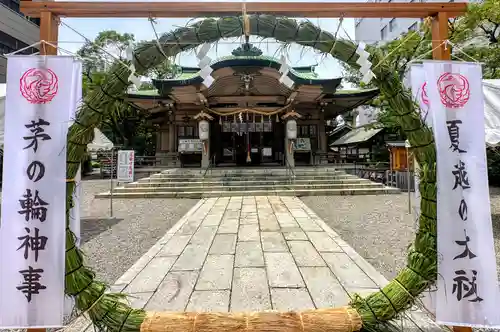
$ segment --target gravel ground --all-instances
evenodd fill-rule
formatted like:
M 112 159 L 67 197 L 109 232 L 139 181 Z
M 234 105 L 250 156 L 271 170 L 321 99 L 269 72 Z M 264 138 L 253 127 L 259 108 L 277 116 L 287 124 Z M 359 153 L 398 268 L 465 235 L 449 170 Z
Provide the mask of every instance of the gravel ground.
M 408 214 L 408 206 L 407 193 L 398 195 L 354 196 L 301 197 L 301 199 L 333 229 L 361 255 L 383 274 L 389 280 L 395 277 L 401 268 L 405 266 L 408 246 L 413 241 L 415 233 L 415 222 L 413 216 Z M 491 209 L 493 220 L 494 242 L 497 255 L 497 266 L 500 266 L 500 188 L 490 188 Z
M 302 200 L 347 242 L 388 279 L 393 279 L 402 267 L 406 265 L 407 248 L 414 239 L 415 231 L 415 220 L 408 212 L 408 194 L 398 195 L 352 196 L 302 197 Z M 490 188 L 490 197 L 494 240 L 497 262 L 497 270 L 500 277 L 500 188 Z M 473 332 L 493 332 L 499 330 L 493 329 L 482 329 L 474 328 Z
M 113 199 L 114 218 L 110 218 L 110 199 L 95 199 L 93 195 L 109 190 L 109 180 L 88 180 L 82 182 L 83 200 L 81 206 L 81 220 L 82 248 L 87 258 L 86 262 L 89 266 L 93 267 L 99 280 L 112 284 L 123 274 L 169 230 L 187 211 L 196 204 L 198 200 L 194 199 Z

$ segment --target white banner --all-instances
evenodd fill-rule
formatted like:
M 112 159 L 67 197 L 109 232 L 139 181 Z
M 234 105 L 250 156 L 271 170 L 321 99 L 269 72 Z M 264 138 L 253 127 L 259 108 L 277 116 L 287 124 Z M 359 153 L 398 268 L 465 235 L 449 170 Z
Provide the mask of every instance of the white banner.
M 118 150 L 118 157 L 117 182 L 134 182 L 134 162 L 135 158 L 133 150 Z
M 73 57 L 53 56 L 10 56 L 7 63 L 7 84 L 3 181 L 3 188 L 8 188 L 8 194 L 2 195 L 2 209 L 0 235 L 0 328 L 40 328 L 59 327 L 63 325 L 65 275 L 66 181 L 66 144 L 70 111 L 74 106 L 71 96 L 73 92 L 72 78 L 74 62 Z
M 78 248 L 80 245 L 81 234 L 80 208 L 81 186 L 81 168 L 80 166 L 75 177 L 75 188 L 72 195 L 73 205 L 69 213 L 69 227 L 75 236 L 75 244 Z M 70 118 L 69 127 L 73 124 L 78 110 L 80 106 L 82 97 L 82 62 L 79 60 L 74 60 L 73 77 L 73 82 L 74 90 L 72 95 L 73 103 L 72 101 L 73 108 L 70 109 Z M 70 317 L 75 305 L 74 297 L 66 296 L 64 313 L 65 317 Z
M 436 317 L 437 322 L 446 325 L 483 327 L 500 325 L 500 307 L 495 254 L 493 239 L 485 150 L 484 108 L 483 101 L 481 64 L 458 62 L 426 61 L 423 68 L 427 76 L 427 92 L 432 107 L 433 125 L 437 154 L 437 180 L 438 256 L 438 283 Z
M 432 127 L 432 123 L 433 119 L 429 112 L 430 110 L 430 103 L 427 91 L 426 73 L 424 69 L 422 64 L 412 64 L 410 73 L 411 89 L 414 99 L 418 104 L 420 108 L 421 117 L 428 127 Z
M 80 231 L 80 208 L 81 186 L 81 167 L 80 167 L 75 177 L 75 189 L 72 196 L 73 200 L 73 207 L 70 211 L 70 228 L 76 237 L 76 246 L 80 247 L 80 240 L 81 236 Z M 74 122 L 75 117 L 76 119 L 77 112 L 81 104 L 82 94 L 82 62 L 78 60 L 75 60 L 73 70 L 73 83 L 72 106 L 73 106 L 70 110 L 70 127 Z

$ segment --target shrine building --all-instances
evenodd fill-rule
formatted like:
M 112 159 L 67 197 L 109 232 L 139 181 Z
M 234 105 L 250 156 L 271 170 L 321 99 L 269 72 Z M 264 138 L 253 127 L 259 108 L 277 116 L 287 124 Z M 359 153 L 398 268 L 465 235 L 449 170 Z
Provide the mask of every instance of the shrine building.
M 262 55 L 262 51 L 247 42 L 233 51 L 232 55 L 217 59 L 211 65 L 214 81 L 208 88 L 204 85 L 199 68 L 181 67 L 178 74 L 172 79 L 152 80 L 155 90 L 129 91 L 127 100 L 152 113 L 152 123 L 158 125 L 156 156 L 169 160 L 179 160 L 185 166 L 207 167 L 242 166 L 316 165 L 327 162 L 326 156 L 329 150 L 327 138 L 327 121 L 342 115 L 348 119 L 353 109 L 368 102 L 379 94 L 378 89 L 360 90 L 340 90 L 341 78 L 319 79 L 314 66 L 292 67 L 286 76 L 290 79 L 283 80 L 279 59 Z

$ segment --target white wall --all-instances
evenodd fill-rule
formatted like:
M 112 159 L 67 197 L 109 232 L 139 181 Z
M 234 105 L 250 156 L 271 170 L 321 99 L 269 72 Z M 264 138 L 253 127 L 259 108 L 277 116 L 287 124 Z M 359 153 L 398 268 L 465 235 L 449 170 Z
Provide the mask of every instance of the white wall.
M 17 13 L 4 5 L 0 4 L 0 31 L 1 31 L 26 44 L 31 45 L 38 41 L 40 37 L 38 26 L 25 18 L 22 14 Z M 6 58 L 0 54 L 0 83 L 5 83 L 6 79 Z
M 363 41 L 368 44 L 372 44 L 384 40 L 392 40 L 398 38 L 403 33 L 407 32 L 412 25 L 416 23 L 419 25 L 422 21 L 422 19 L 408 18 L 395 18 L 394 23 L 391 30 L 390 24 L 391 18 L 367 18 L 363 19 L 357 19 L 355 25 L 355 37 L 357 41 Z M 390 1 L 386 0 L 381 0 L 377 1 L 368 1 L 371 2 L 443 2 L 443 0 L 426 0 L 428 1 L 417 0 L 413 1 L 397 0 Z M 385 38 L 382 38 L 382 28 L 387 27 L 386 31 L 387 31 Z M 453 2 L 470 2 L 466 0 L 456 0 Z
M 23 42 L 28 45 L 31 45 L 39 40 L 39 27 L 35 24 L 26 19 L 21 14 L 17 13 L 10 9 L 0 4 L 0 31 L 1 31 Z

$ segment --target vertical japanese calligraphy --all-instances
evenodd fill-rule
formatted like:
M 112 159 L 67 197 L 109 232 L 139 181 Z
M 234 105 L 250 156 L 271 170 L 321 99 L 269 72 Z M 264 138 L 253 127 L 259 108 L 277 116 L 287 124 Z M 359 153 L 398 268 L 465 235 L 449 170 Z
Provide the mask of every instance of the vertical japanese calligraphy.
M 57 57 L 17 56 L 8 58 L 7 94 L 5 112 L 3 187 L 9 189 L 8 195 L 2 195 L 2 209 L 0 235 L 0 328 L 58 327 L 63 325 L 65 260 L 66 198 L 66 139 L 70 115 L 67 111 L 75 101 L 68 97 L 72 94 L 73 59 L 69 57 Z
M 134 163 L 135 159 L 133 150 L 119 150 L 118 153 L 117 178 L 118 182 L 134 182 Z
M 432 110 L 433 125 L 437 155 L 437 181 L 438 191 L 437 198 L 438 262 L 438 284 L 436 318 L 439 323 L 450 325 L 463 325 L 480 327 L 500 325 L 500 314 L 497 309 L 499 302 L 495 256 L 491 223 L 490 206 L 486 170 L 483 102 L 480 65 L 467 63 L 441 62 L 428 61 L 424 63 L 428 91 L 427 93 Z

